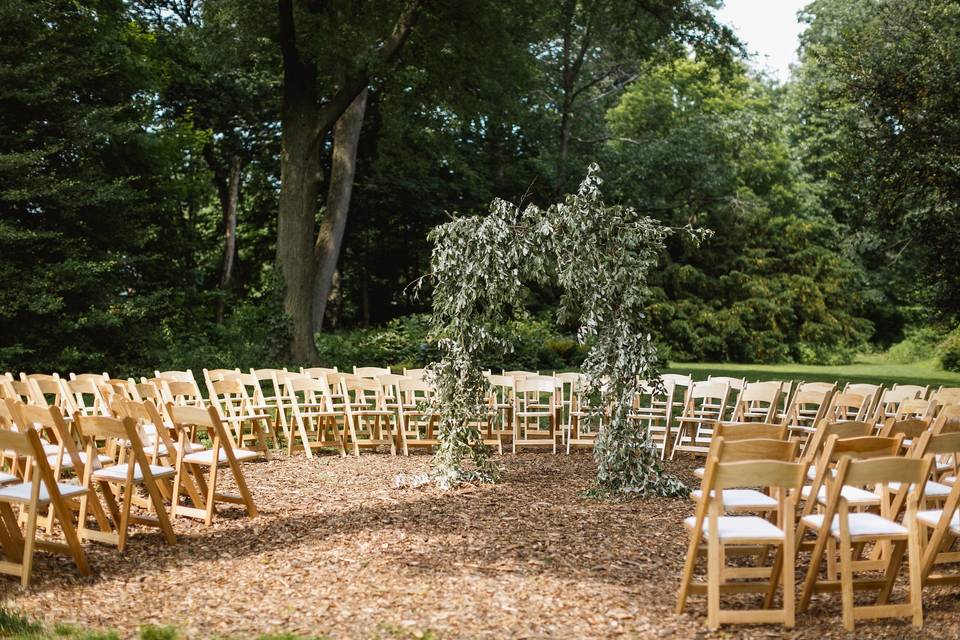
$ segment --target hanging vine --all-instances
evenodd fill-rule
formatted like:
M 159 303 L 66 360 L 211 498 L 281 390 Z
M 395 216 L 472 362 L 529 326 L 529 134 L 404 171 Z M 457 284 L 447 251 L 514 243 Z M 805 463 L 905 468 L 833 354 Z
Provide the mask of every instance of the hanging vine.
M 444 489 L 462 483 L 496 481 L 500 471 L 477 426 L 483 418 L 487 384 L 479 365 L 484 354 L 509 350 L 510 342 L 504 330 L 512 316 L 523 309 L 524 284 L 556 281 L 563 287 L 558 320 L 579 323 L 578 339 L 590 348 L 582 367 L 587 381 L 582 395 L 592 418 L 603 422 L 593 447 L 598 469 L 596 495 L 682 495 L 688 491 L 683 484 L 665 474 L 648 431 L 629 419 L 630 406 L 642 380 L 658 380 L 658 359 L 646 310 L 652 295 L 647 283 L 648 274 L 656 267 L 667 237 L 678 231 L 625 206 L 608 206 L 603 202 L 598 166 L 592 165 L 577 192 L 545 210 L 532 205 L 523 209 L 502 200 L 493 201 L 488 215 L 459 218 L 432 230 L 433 329 L 438 339 L 442 358 L 430 366 L 428 374 L 437 388 L 431 410 L 439 416 L 439 445 L 433 464 L 435 481 Z M 687 227 L 681 230 L 698 243 L 708 232 Z

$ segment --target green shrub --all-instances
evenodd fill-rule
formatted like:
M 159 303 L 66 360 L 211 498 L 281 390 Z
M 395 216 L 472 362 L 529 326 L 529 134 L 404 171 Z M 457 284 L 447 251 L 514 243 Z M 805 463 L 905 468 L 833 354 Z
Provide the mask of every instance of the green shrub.
M 27 636 L 39 634 L 42 630 L 42 625 L 37 621 L 22 614 L 4 607 L 0 607 L 0 636 Z
M 941 365 L 943 369 L 950 371 L 960 372 L 960 327 L 957 327 L 939 346 L 939 356 Z
M 320 364 L 348 370 L 353 366 L 388 366 L 396 369 L 422 367 L 439 358 L 435 343 L 429 335 L 429 317 L 425 315 L 412 315 L 393 320 L 385 326 L 321 333 L 316 336 Z M 506 329 L 507 335 L 512 336 L 511 350 L 505 354 L 489 354 L 482 364 L 485 368 L 500 369 L 562 370 L 579 367 L 586 353 L 574 336 L 563 333 L 548 321 L 535 319 L 513 320 Z
M 140 640 L 178 640 L 182 637 L 176 627 L 169 626 L 164 626 L 146 625 L 140 629 L 139 634 Z
M 933 359 L 937 354 L 938 346 L 944 339 L 944 333 L 932 327 L 925 326 L 908 330 L 905 338 L 890 348 L 886 355 L 886 360 L 893 363 L 902 364 L 908 364 Z

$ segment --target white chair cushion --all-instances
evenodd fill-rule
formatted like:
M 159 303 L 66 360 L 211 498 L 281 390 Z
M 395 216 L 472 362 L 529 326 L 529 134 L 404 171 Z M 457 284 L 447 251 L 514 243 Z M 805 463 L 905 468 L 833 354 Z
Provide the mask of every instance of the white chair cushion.
M 906 535 L 908 530 L 901 525 L 873 513 L 849 513 L 849 528 L 851 536 L 871 536 Z M 814 514 L 803 517 L 803 522 L 811 528 L 818 530 L 823 526 L 823 514 Z M 834 515 L 831 525 L 831 535 L 838 538 L 840 534 L 839 521 L 839 515 Z
M 937 527 L 944 511 L 940 510 L 926 510 L 917 512 L 917 520 L 931 527 Z M 960 512 L 955 511 L 952 518 L 949 526 L 952 533 L 956 535 L 960 535 Z
M 62 456 L 61 469 L 69 469 L 73 468 L 73 460 L 65 450 Z M 102 454 L 97 455 L 100 464 L 106 464 L 112 462 L 113 460 L 110 456 Z M 48 464 L 52 466 L 56 465 L 57 457 L 56 453 L 47 457 Z M 85 452 L 77 452 L 81 462 L 84 466 L 87 462 L 87 457 Z
M 956 482 L 956 476 L 950 475 L 952 476 L 947 476 L 943 478 L 942 479 L 943 483 L 951 486 L 955 484 Z
M 3 472 L 0 472 L 0 485 L 7 485 L 19 481 L 19 478 L 15 475 Z
M 167 454 L 167 447 L 161 442 L 156 445 L 144 446 L 144 453 L 149 457 L 153 456 L 156 447 L 160 447 L 156 455 L 163 456 Z M 204 450 L 204 446 L 199 443 L 191 443 L 187 442 L 185 447 L 188 452 L 199 451 Z M 173 447 L 175 451 L 179 451 L 180 443 L 174 443 Z
M 778 527 L 766 520 L 757 516 L 720 516 L 718 522 L 719 536 L 721 540 L 730 539 L 742 539 L 780 541 L 784 540 L 784 533 Z M 696 518 L 692 516 L 684 519 L 684 524 L 688 529 L 692 529 L 696 522 Z M 704 537 L 708 537 L 709 518 L 704 518 L 702 533 Z
M 808 479 L 813 480 L 816 478 L 817 470 L 815 466 L 811 465 L 807 471 L 807 475 Z M 831 477 L 836 477 L 836 469 L 830 469 L 829 473 Z
M 206 465 L 212 465 L 213 453 L 212 449 L 207 449 L 202 451 L 188 454 L 182 457 L 184 462 Z M 243 449 L 233 449 L 234 456 L 238 461 L 242 461 L 258 457 L 261 453 Z M 228 459 L 225 451 L 221 448 L 219 451 L 218 462 L 222 464 L 226 463 Z
M 755 489 L 724 489 L 722 493 L 723 505 L 725 508 L 736 509 L 753 509 L 758 510 L 771 509 L 775 509 L 779 506 L 777 500 Z M 702 497 L 702 490 L 696 490 L 691 493 L 691 498 L 699 502 Z M 711 497 L 715 494 L 711 491 Z
M 924 497 L 931 498 L 945 498 L 950 495 L 951 487 L 941 483 L 932 481 L 927 481 L 924 492 Z M 900 490 L 900 483 L 896 482 L 891 482 L 887 484 L 891 491 L 895 492 Z M 914 488 L 911 484 L 911 490 Z
M 21 483 L 1 488 L 0 489 L 0 501 L 29 502 L 32 489 L 32 483 Z M 64 498 L 81 495 L 87 492 L 87 488 L 77 485 L 71 484 L 57 483 L 58 490 Z M 39 503 L 44 504 L 48 503 L 50 499 L 49 492 L 45 484 L 41 483 L 39 494 Z
M 125 463 L 98 470 L 92 476 L 94 480 L 122 482 L 126 480 L 129 465 Z M 151 473 L 155 478 L 167 477 L 175 475 L 175 469 L 167 466 L 149 465 Z M 134 466 L 134 482 L 142 482 L 143 478 L 143 471 L 139 464 Z
M 875 506 L 880 504 L 880 500 L 879 496 L 872 492 L 852 486 L 844 485 L 841 489 L 841 494 L 848 502 L 850 506 Z M 828 495 L 828 490 L 826 486 L 821 486 L 817 495 L 818 502 L 822 504 L 826 504 Z M 804 486 L 801 491 L 802 497 L 808 500 L 812 487 L 810 486 Z
M 705 468 L 701 467 L 694 470 L 694 475 L 699 478 L 703 479 L 705 472 Z

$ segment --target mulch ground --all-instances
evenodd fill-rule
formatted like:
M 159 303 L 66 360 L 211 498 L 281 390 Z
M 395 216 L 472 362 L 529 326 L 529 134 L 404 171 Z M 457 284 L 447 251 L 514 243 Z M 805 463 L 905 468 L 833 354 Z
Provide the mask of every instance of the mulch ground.
M 270 632 L 341 638 L 542 638 L 843 637 L 838 597 L 818 596 L 790 633 L 775 625 L 729 628 L 715 635 L 706 631 L 704 601 L 695 597 L 683 616 L 672 613 L 686 539 L 680 521 L 693 511 L 688 500 L 649 499 L 615 504 L 582 497 L 595 472 L 590 454 L 559 455 L 531 453 L 504 457 L 503 483 L 442 493 L 430 487 L 394 489 L 395 474 L 427 471 L 429 456 L 364 455 L 359 459 L 286 457 L 244 466 L 261 514 L 254 521 L 227 507 L 209 528 L 182 518 L 175 523 L 180 542 L 174 547 L 165 547 L 157 533 L 139 529 L 123 555 L 104 545 L 87 544 L 94 576 L 81 579 L 68 562 L 38 553 L 32 588 L 22 593 L 12 579 L 0 578 L 0 595 L 6 606 L 53 623 L 69 623 L 133 635 L 142 624 L 174 625 L 187 637 L 253 637 Z M 960 591 L 929 589 L 925 591 L 926 630 L 940 638 L 960 636 Z M 858 623 L 856 637 L 898 638 L 919 637 L 905 619 Z M 669 468 L 692 484 L 691 464 L 683 461 Z

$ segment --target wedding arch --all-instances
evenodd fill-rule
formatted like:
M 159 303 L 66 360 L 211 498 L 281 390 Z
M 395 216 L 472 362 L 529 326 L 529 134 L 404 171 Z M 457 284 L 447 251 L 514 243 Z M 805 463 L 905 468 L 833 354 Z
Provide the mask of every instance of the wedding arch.
M 434 229 L 431 279 L 433 283 L 432 322 L 442 357 L 427 372 L 437 388 L 430 410 L 439 414 L 439 446 L 433 462 L 433 479 L 444 489 L 465 482 L 496 481 L 500 469 L 475 424 L 488 387 L 480 366 L 482 355 L 509 349 L 508 322 L 523 306 L 524 285 L 557 283 L 562 291 L 557 321 L 578 324 L 578 341 L 590 347 L 582 368 L 586 381 L 582 394 L 592 418 L 604 417 L 593 448 L 597 465 L 596 494 L 612 496 L 641 495 L 684 495 L 688 488 L 665 473 L 647 430 L 628 418 L 632 401 L 642 380 L 659 381 L 657 354 L 646 309 L 652 296 L 647 277 L 657 267 L 667 236 L 682 232 L 698 243 L 708 232 L 689 227 L 671 228 L 626 206 L 604 204 L 599 167 L 592 164 L 577 191 L 544 210 L 532 204 L 524 208 L 499 199 L 492 202 L 488 215 L 457 218 Z

